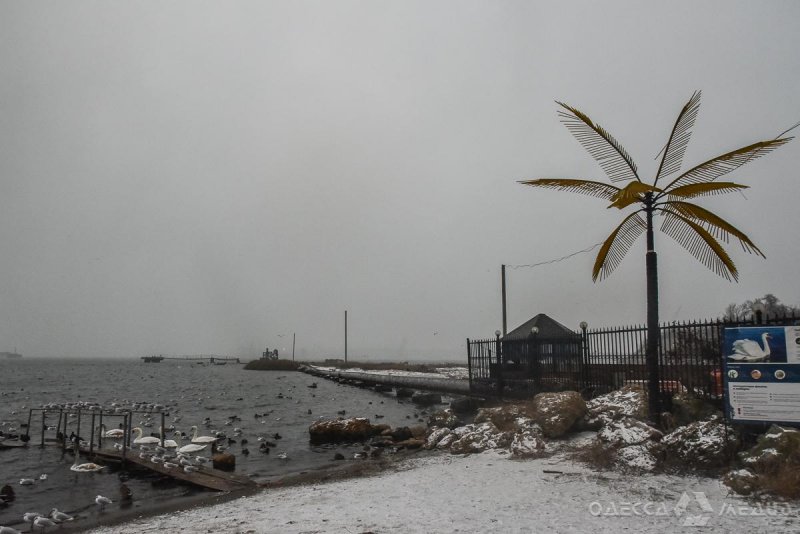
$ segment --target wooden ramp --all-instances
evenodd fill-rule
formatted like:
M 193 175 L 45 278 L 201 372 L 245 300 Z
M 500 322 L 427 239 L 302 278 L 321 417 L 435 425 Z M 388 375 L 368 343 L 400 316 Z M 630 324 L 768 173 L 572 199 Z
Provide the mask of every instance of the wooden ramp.
M 209 489 L 220 491 L 236 491 L 254 488 L 258 485 L 246 476 L 222 471 L 204 466 L 197 466 L 197 471 L 189 473 L 185 472 L 182 467 L 178 467 L 170 469 L 146 459 L 139 458 L 138 454 L 129 451 L 124 461 L 175 479 L 191 483 Z M 107 459 L 117 461 L 123 461 L 121 451 L 103 449 L 93 451 L 93 455 L 100 459 Z

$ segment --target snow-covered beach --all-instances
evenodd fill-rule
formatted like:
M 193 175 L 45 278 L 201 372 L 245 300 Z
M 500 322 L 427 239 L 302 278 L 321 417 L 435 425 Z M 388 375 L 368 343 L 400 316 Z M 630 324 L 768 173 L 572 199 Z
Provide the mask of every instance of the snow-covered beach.
M 164 532 L 313 533 L 473 532 L 692 532 L 796 532 L 800 523 L 798 506 L 774 502 L 760 504 L 735 496 L 716 479 L 658 474 L 629 475 L 612 472 L 598 472 L 558 454 L 548 458 L 518 461 L 497 450 L 466 456 L 439 454 L 411 459 L 377 476 L 275 489 L 216 505 L 139 519 L 120 525 L 92 530 L 93 534 Z

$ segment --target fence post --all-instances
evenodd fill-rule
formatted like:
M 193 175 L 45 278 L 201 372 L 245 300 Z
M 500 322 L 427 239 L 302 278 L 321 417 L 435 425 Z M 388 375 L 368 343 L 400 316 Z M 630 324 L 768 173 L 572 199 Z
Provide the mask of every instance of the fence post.
M 498 396 L 502 399 L 504 386 L 503 379 L 502 364 L 503 366 L 502 357 L 502 351 L 500 337 L 500 332 L 498 329 L 495 333 L 496 337 L 496 347 L 497 369 L 497 374 Z
M 581 333 L 581 374 L 581 389 L 584 390 L 588 388 L 588 336 L 587 332 L 588 324 L 585 320 L 580 323 Z
M 471 394 L 472 392 L 472 366 L 471 347 L 469 338 L 467 338 L 467 342 L 468 370 L 468 374 L 469 388 Z

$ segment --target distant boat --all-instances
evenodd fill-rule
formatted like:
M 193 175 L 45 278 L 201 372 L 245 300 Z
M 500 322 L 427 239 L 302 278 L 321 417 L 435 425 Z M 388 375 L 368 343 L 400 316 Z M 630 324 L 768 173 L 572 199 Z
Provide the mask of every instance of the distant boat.
M 162 356 L 145 356 L 141 359 L 146 363 L 159 363 L 165 358 Z
M 21 358 L 22 354 L 16 352 L 16 348 L 14 352 L 0 352 L 0 358 L 4 357 L 8 359 L 12 359 Z

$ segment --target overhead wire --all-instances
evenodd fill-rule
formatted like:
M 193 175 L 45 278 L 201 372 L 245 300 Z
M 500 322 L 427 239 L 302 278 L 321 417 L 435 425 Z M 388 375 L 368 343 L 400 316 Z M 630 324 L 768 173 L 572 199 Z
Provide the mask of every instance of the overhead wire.
M 557 263 L 569 259 L 580 254 L 589 252 L 602 245 L 604 242 L 598 242 L 586 248 L 561 257 L 553 259 L 532 264 L 512 265 L 506 265 L 506 267 L 511 269 L 532 268 Z

